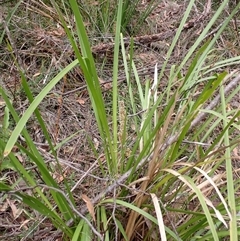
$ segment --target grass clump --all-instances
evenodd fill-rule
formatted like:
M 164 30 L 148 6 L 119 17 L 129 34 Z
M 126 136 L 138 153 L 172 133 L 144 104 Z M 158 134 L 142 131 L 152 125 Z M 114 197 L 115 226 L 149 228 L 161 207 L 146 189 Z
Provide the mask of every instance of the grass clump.
M 212 29 L 224 12 L 228 1 L 223 1 L 195 38 L 190 47 L 183 45 L 184 54 L 178 54 L 178 45 L 185 36 L 184 31 L 192 28 L 193 21 L 189 21 L 196 3 L 191 0 L 186 7 L 178 27 L 165 36 L 173 36 L 161 63 L 154 63 L 150 72 L 142 76 L 138 66 L 141 61 L 136 61 L 136 56 L 143 54 L 136 46 L 136 38 L 125 39 L 122 34 L 132 19 L 127 10 L 134 11 L 139 2 L 119 1 L 116 9 L 108 1 L 96 3 L 96 8 L 84 9 L 73 0 L 65 5 L 52 1 L 48 10 L 53 12 L 67 35 L 76 59 L 72 60 L 73 53 L 64 67 L 53 78 L 48 80 L 39 93 L 33 97 L 33 92 L 21 65 L 16 65 L 21 77 L 21 86 L 25 93 L 29 104 L 21 116 L 12 103 L 10 94 L 2 87 L 0 91 L 5 107 L 3 129 L 10 129 L 7 123 L 11 120 L 15 126 L 13 130 L 9 130 L 9 137 L 0 141 L 2 163 L 8 158 L 13 171 L 8 174 L 8 166 L 1 169 L 4 176 L 0 182 L 0 189 L 3 193 L 1 202 L 10 202 L 13 217 L 17 217 L 13 207 L 15 199 L 21 204 L 26 213 L 23 217 L 32 224 L 31 228 L 26 226 L 25 239 L 33 232 L 37 232 L 35 223 L 30 221 L 36 213 L 40 220 L 39 229 L 50 222 L 54 238 L 61 237 L 66 240 L 230 240 L 238 240 L 238 197 L 236 193 L 238 186 L 237 172 L 234 161 L 238 156 L 239 148 L 239 109 L 234 108 L 234 103 L 238 97 L 240 75 L 235 68 L 239 63 L 239 56 L 212 61 L 219 40 L 238 10 L 239 4 L 226 16 L 223 24 L 212 33 Z M 110 88 L 99 76 L 97 61 L 93 56 L 88 33 L 95 32 L 97 26 L 101 34 L 114 31 L 113 63 L 109 71 L 111 75 Z M 89 116 L 74 114 L 72 121 L 78 120 L 78 128 L 59 140 L 63 129 L 60 124 L 61 114 L 67 119 L 67 113 L 72 113 L 72 107 L 64 97 L 90 109 Z M 41 106 L 48 98 L 57 98 L 56 123 L 48 123 Z M 79 72 L 84 80 L 80 95 L 69 89 L 68 78 Z M 44 147 L 34 140 L 33 132 L 29 131 L 28 122 L 34 116 L 44 141 Z M 91 15 L 90 10 L 95 11 L 97 21 L 101 21 L 102 25 L 94 23 L 93 29 L 89 30 L 83 18 L 84 14 Z M 89 129 L 88 120 L 84 123 L 85 129 L 79 131 L 79 120 L 90 116 L 93 123 Z M 109 88 L 111 100 L 110 104 L 106 102 L 105 88 Z M 120 83 L 121 76 L 124 76 L 124 85 Z M 210 11 L 208 1 L 205 11 Z M 75 25 L 71 25 L 73 14 Z M 12 56 L 17 54 L 10 48 Z M 145 10 L 141 17 L 145 20 Z M 12 57 L 17 64 L 17 57 Z M 13 176 L 17 182 L 12 181 Z

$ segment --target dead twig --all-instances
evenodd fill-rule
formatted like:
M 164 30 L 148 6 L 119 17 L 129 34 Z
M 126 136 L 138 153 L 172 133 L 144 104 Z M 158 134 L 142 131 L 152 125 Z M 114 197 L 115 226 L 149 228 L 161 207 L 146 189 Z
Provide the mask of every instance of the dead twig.
M 132 38 L 134 43 L 137 44 L 149 44 L 155 42 L 162 41 L 174 36 L 177 30 L 177 27 L 176 29 L 167 31 L 162 33 L 154 34 L 135 37 Z M 184 25 L 183 30 L 187 30 L 194 27 L 198 23 L 203 21 L 209 14 L 211 10 L 211 0 L 208 0 L 205 6 L 203 13 L 202 13 L 195 18 L 194 18 L 190 20 Z M 101 43 L 93 47 L 92 48 L 92 52 L 94 55 L 103 54 L 113 51 L 115 45 L 114 41 L 110 43 L 106 43 L 106 44 Z M 125 47 L 129 46 L 131 41 L 131 38 L 123 38 Z
M 240 74 L 239 74 L 225 87 L 224 92 L 224 94 L 227 96 L 230 91 L 231 91 L 239 85 L 240 79 Z M 205 112 L 202 112 L 193 120 L 189 129 L 189 132 L 193 130 L 193 129 L 209 114 Z M 160 149 L 160 151 L 162 151 L 166 149 L 169 146 L 176 142 L 180 134 L 181 133 L 178 133 L 174 135 L 169 137 L 165 142 L 163 146 Z M 205 110 L 211 110 L 215 107 L 220 103 L 220 99 L 221 97 L 219 93 L 211 102 L 208 106 L 205 107 Z

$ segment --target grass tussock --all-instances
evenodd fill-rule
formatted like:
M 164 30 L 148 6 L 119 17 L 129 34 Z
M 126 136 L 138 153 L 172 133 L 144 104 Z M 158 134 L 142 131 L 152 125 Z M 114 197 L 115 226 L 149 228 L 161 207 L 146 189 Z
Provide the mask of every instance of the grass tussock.
M 1 174 L 0 237 L 10 240 L 184 240 L 239 240 L 239 215 L 238 174 L 240 114 L 239 105 L 240 82 L 239 64 L 238 17 L 240 4 L 228 4 L 227 0 L 217 4 L 213 1 L 205 1 L 201 4 L 197 1 L 104 1 L 29 1 L 22 0 L 15 4 L 8 2 L 1 3 L 0 66 L 1 70 L 0 107 L 1 130 L 0 135 Z

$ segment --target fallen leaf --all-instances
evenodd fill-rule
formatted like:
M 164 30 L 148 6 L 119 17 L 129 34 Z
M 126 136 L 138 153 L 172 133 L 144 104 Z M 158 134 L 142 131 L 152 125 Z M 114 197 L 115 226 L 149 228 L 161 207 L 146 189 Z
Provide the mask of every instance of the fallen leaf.
M 64 179 L 65 176 L 63 172 L 63 175 L 56 172 L 55 171 L 52 175 L 53 179 L 57 181 L 57 183 L 61 183 Z
M 84 105 L 85 103 L 85 99 L 78 99 L 77 102 L 78 103 L 81 105 Z
M 32 76 L 34 77 L 32 78 L 37 77 L 42 74 L 38 72 L 39 73 L 36 73 Z
M 18 159 L 20 163 L 24 163 L 24 161 L 22 157 L 19 153 L 16 153 L 15 155 Z
M 28 220 L 26 220 L 20 225 L 19 229 L 24 228 L 26 231 L 28 228 L 27 223 L 31 220 L 26 219 Z
M 7 200 L 7 201 L 9 205 L 11 208 L 14 219 L 17 219 L 22 212 L 22 210 L 17 208 L 15 204 L 11 201 L 8 199 Z
M 2 205 L 0 205 L 0 212 L 3 212 L 7 210 L 8 206 L 9 206 L 7 202 L 6 202 Z
M 87 207 L 88 210 L 94 221 L 95 222 L 96 222 L 94 210 L 94 207 L 89 197 L 86 196 L 88 195 L 82 194 L 82 196 L 81 196 L 84 202 L 86 203 Z

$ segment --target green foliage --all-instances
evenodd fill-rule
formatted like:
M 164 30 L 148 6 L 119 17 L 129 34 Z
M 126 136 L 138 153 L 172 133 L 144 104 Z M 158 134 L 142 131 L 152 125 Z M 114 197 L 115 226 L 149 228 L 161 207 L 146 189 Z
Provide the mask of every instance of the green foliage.
M 113 67 L 113 80 L 111 110 L 111 117 L 106 110 L 106 104 L 102 93 L 95 63 L 83 19 L 84 14 L 92 15 L 87 10 L 79 9 L 76 1 L 70 0 L 69 5 L 75 17 L 76 33 L 71 31 L 58 4 L 52 0 L 53 5 L 57 12 L 77 58 L 54 77 L 34 99 L 24 75 L 20 70 L 22 85 L 30 104 L 23 115 L 19 117 L 4 89 L 0 87 L 0 93 L 6 104 L 3 125 L 5 132 L 9 127 L 9 115 L 13 117 L 16 127 L 9 135 L 8 141 L 0 140 L 2 159 L 9 158 L 12 168 L 16 170 L 30 192 L 26 194 L 23 190 L 17 190 L 4 179 L 0 181 L 0 188 L 2 192 L 13 194 L 26 205 L 50 219 L 53 225 L 64 233 L 66 238 L 73 240 L 93 240 L 96 234 L 100 240 L 115 240 L 118 235 L 127 240 L 134 239 L 134 233 L 140 229 L 145 235 L 146 240 L 171 240 L 222 240 L 230 237 L 230 240 L 238 240 L 237 205 L 235 193 L 238 183 L 234 176 L 231 153 L 239 142 L 239 111 L 227 111 L 227 106 L 240 90 L 239 84 L 231 94 L 225 92 L 223 84 L 232 78 L 224 69 L 239 62 L 240 57 L 220 61 L 211 66 L 205 64 L 217 40 L 238 9 L 240 3 L 228 17 L 212 39 L 204 39 L 229 1 L 223 1 L 214 15 L 178 66 L 172 65 L 166 88 L 158 92 L 159 84 L 163 78 L 164 71 L 188 18 L 195 1 L 190 1 L 167 54 L 166 60 L 159 74 L 156 64 L 153 83 L 148 79 L 144 85 L 142 82 L 133 59 L 135 44 L 131 41 L 129 55 L 125 48 L 122 32 L 130 23 L 137 1 L 118 1 L 118 7 L 114 9 L 110 1 L 97 2 L 96 11 L 91 20 L 96 17 L 100 32 L 111 31 L 114 22 L 115 40 Z M 108 193 L 100 193 L 92 203 L 88 201 L 87 210 L 82 214 L 76 210 L 76 205 L 67 179 L 61 187 L 52 176 L 48 166 L 26 129 L 30 117 L 35 115 L 56 161 L 59 165 L 56 148 L 52 142 L 38 108 L 41 102 L 59 81 L 77 65 L 81 67 L 85 80 L 101 138 L 106 167 L 101 166 L 99 176 L 110 177 L 113 183 L 108 183 Z M 120 97 L 118 82 L 119 61 L 120 51 L 120 45 L 128 91 L 125 95 L 125 99 Z M 28 158 L 30 164 L 35 166 L 44 184 L 40 183 L 34 172 L 25 168 L 13 150 L 14 145 L 18 147 L 19 151 Z M 226 167 L 226 183 L 219 182 L 223 177 L 216 172 L 220 166 Z M 129 127 L 133 122 L 135 126 L 134 139 L 129 141 Z M 90 224 L 94 214 L 89 211 L 94 204 L 96 212 L 96 223 Z M 209 107 L 220 91 L 219 100 L 213 107 Z M 181 74 L 184 66 L 190 63 L 185 76 Z M 209 115 L 205 122 L 198 118 L 205 113 Z M 18 140 L 22 135 L 27 145 L 25 147 Z M 127 112 L 127 104 L 133 113 L 133 118 Z M 214 137 L 215 130 L 218 126 L 222 127 Z M 111 198 L 103 199 L 105 195 L 114 194 Z M 200 93 L 195 97 L 194 93 L 199 89 Z M 137 94 L 133 94 L 133 88 L 137 89 Z M 67 226 L 70 221 L 74 227 Z M 215 200 L 219 201 L 217 205 L 213 204 Z M 176 87 L 172 93 L 172 86 Z M 108 125 L 110 118 L 112 125 Z
M 130 0 L 123 1 L 123 4 L 117 0 L 95 1 L 89 5 L 89 2 L 85 0 L 79 4 L 80 11 L 87 26 L 91 26 L 94 35 L 96 33 L 101 37 L 106 38 L 114 36 L 117 26 L 116 21 L 119 9 L 121 8 L 122 10 L 120 17 L 121 17 L 121 25 L 120 23 L 121 32 L 125 35 L 137 35 L 139 32 L 145 20 L 154 9 L 157 4 L 155 0 L 150 1 L 147 6 L 146 9 L 141 11 L 137 10 L 139 5 L 141 4 L 141 1 L 137 0 L 130 1 Z

